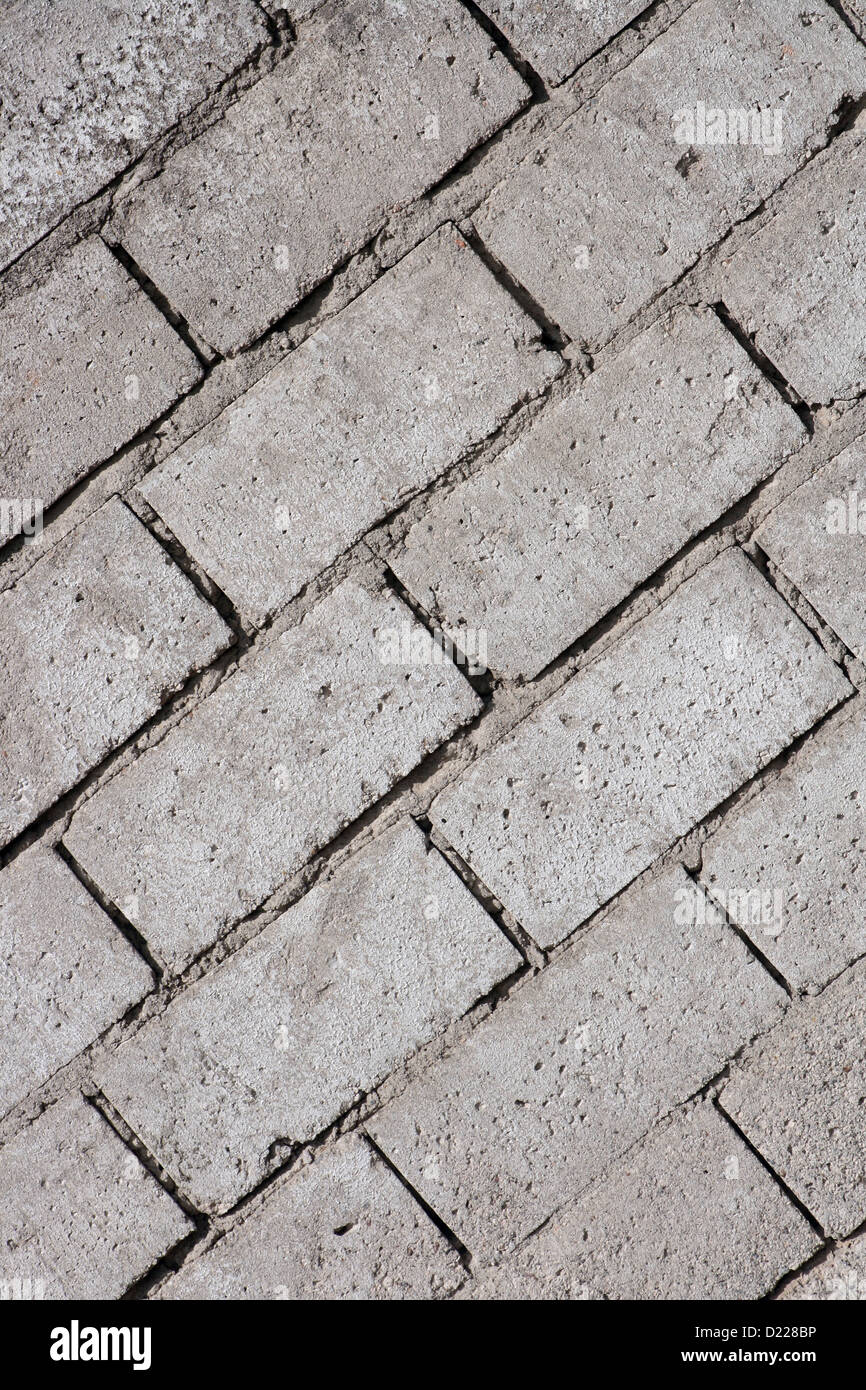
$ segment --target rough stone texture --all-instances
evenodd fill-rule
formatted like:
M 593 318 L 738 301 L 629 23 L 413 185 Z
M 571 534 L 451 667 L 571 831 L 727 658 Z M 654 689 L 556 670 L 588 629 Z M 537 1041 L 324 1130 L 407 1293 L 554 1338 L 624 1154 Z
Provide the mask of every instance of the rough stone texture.
M 173 157 L 161 175 L 132 194 L 121 209 L 117 229 L 124 246 L 180 312 L 213 346 L 224 351 L 241 347 L 263 332 L 381 229 L 390 211 L 418 197 L 525 104 L 529 89 L 457 0 L 356 0 L 348 6 L 334 0 L 306 25 L 295 53 L 239 100 L 220 123 Z
M 866 1062 L 862 1045 L 866 1017 L 865 966 L 861 963 L 830 984 L 816 999 L 804 999 L 734 1074 L 721 1093 L 721 1103 L 749 1140 L 830 1235 L 847 1235 L 866 1219 L 866 1138 L 862 1118 L 866 1101 Z
M 0 874 L 0 1027 L 4 1040 L 0 1064 L 0 1115 L 92 1042 L 154 986 L 153 974 L 58 856 L 38 846 L 23 854 Z
M 568 1207 L 556 1214 L 537 1236 L 532 1236 L 502 1265 L 466 1288 L 461 1297 L 486 1300 L 593 1299 L 642 1300 L 758 1299 L 771 1290 L 783 1275 L 813 1255 L 821 1244 L 814 1231 L 750 1151 L 710 1105 L 703 1104 L 681 1112 L 661 1124 Z
M 787 577 L 792 580 L 824 620 L 859 658 L 866 662 L 866 438 L 861 438 L 829 463 L 771 513 L 770 517 L 756 533 L 756 540 Z
M 369 1146 L 356 1136 L 348 1136 L 293 1177 L 268 1192 L 265 1203 L 209 1251 L 191 1261 L 160 1290 L 159 1298 L 170 1300 L 234 1300 L 248 1299 L 319 1300 L 430 1299 L 449 1294 L 459 1287 L 462 1275 L 459 1259 L 400 1182 Z
M 97 192 L 267 39 L 262 16 L 252 0 L 124 0 L 123 6 L 88 5 L 79 0 L 6 0 L 0 28 L 0 89 L 3 93 L 0 132 L 0 264 L 5 265 L 50 229 L 77 204 Z
M 538 347 L 539 332 L 452 228 L 423 244 L 144 480 L 143 494 L 189 551 L 244 613 L 261 622 L 400 502 L 429 483 L 499 425 L 519 399 L 536 394 L 561 368 L 560 358 Z
M 0 354 L 4 362 L 0 401 L 4 427 L 0 453 L 0 488 L 4 499 L 39 498 L 45 508 L 164 412 L 199 380 L 202 372 L 196 359 L 99 238 L 88 239 L 61 261 L 45 283 L 12 299 L 0 312 Z M 20 528 L 0 522 L 0 545 Z
M 206 666 L 231 640 L 230 631 L 140 522 L 119 500 L 114 499 L 45 555 L 15 586 L 3 593 L 0 608 L 0 748 L 0 846 L 10 840 L 147 720 L 196 667 Z
M 741 552 L 731 549 L 696 574 L 663 605 L 577 676 L 434 801 L 432 822 L 541 946 L 562 940 L 705 815 L 851 691 L 847 680 Z
M 866 1301 L 866 1236 L 862 1235 L 836 1247 L 827 1257 L 787 1285 L 778 1296 L 779 1300 L 846 1301 Z
M 782 991 L 708 905 L 678 866 L 629 894 L 604 921 L 502 1005 L 461 1044 L 370 1121 L 367 1127 L 388 1158 L 476 1256 L 511 1247 L 609 1166 L 662 1115 L 706 1083 L 739 1046 L 777 1021 L 785 1004 Z
M 157 746 L 102 789 L 75 816 L 64 844 L 114 902 L 130 900 L 134 923 L 162 959 L 177 967 L 215 940 L 220 931 L 252 910 L 320 848 L 480 709 L 480 701 L 452 663 L 403 666 L 383 662 L 382 635 L 391 630 L 423 633 L 401 602 L 382 594 L 372 595 L 350 580 L 314 608 L 300 624 L 257 648 L 244 665 Z
M 510 676 L 534 676 L 702 529 L 776 468 L 806 435 L 801 423 L 712 313 L 683 310 L 656 323 L 558 404 L 545 411 L 521 439 L 428 511 L 391 556 L 391 566 L 404 584 L 460 646 L 462 628 L 485 631 L 489 668 Z
M 426 851 L 423 832 L 411 822 L 360 853 L 330 882 L 321 884 L 228 961 L 178 997 L 168 1010 L 121 1048 L 98 1073 L 101 1089 L 197 1208 L 224 1211 L 266 1176 L 273 1144 L 311 1140 L 415 1050 L 521 965 L 522 959 L 436 851 Z
M 192 1223 L 111 1129 L 102 1117 L 77 1095 L 50 1107 L 28 1128 L 0 1148 L 0 1188 L 4 1195 L 0 1216 L 0 1285 L 14 1286 L 15 1281 L 42 1283 L 46 1299 L 116 1299 L 177 1242 L 192 1231 Z
M 783 195 L 774 216 L 725 267 L 724 302 L 763 352 L 806 401 L 816 403 L 854 397 L 866 391 L 866 191 L 864 187 L 866 146 L 861 144 L 809 170 Z
M 548 0 L 485 0 L 481 7 L 495 23 L 520 55 L 553 86 L 559 84 L 647 7 L 646 0 L 566 0 L 562 3 L 552 3 Z
M 866 952 L 866 921 L 864 917 L 864 806 L 866 799 L 866 729 L 860 713 L 851 722 L 806 746 L 762 793 L 728 815 L 720 830 L 703 847 L 702 882 L 797 991 L 823 985 Z
M 866 52 L 830 6 L 804 14 L 800 0 L 698 0 L 686 13 L 608 84 L 588 106 L 556 131 L 545 148 L 529 157 L 501 183 L 473 220 L 486 245 L 562 329 L 576 340 L 602 344 L 645 303 L 674 280 L 737 221 L 751 212 L 829 138 L 842 100 L 866 93 Z M 709 109 L 767 111 L 767 132 L 772 137 L 771 113 L 781 112 L 781 142 L 770 154 L 761 144 L 692 144 L 685 137 L 702 138 L 696 120 L 693 132 L 677 113 L 695 111 L 698 99 Z

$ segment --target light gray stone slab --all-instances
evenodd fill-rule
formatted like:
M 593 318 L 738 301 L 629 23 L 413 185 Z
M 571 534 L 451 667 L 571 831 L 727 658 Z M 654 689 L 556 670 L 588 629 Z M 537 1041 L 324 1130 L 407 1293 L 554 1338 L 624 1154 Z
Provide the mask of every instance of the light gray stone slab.
M 685 309 L 655 323 L 560 402 L 546 408 L 525 433 L 492 463 L 433 504 L 389 557 L 393 571 L 462 650 L 462 631 L 484 632 L 488 667 L 509 677 L 534 676 L 705 527 L 782 463 L 806 436 L 803 425 L 711 312 Z
M 786 996 L 710 906 L 679 867 L 630 892 L 601 924 L 584 935 L 552 965 L 509 998 L 461 1044 L 367 1123 L 373 1138 L 420 1195 L 478 1257 L 510 1248 L 605 1170 L 671 1108 L 703 1086 L 747 1040 L 779 1020 Z
M 483 9 L 521 56 L 553 86 L 559 84 L 647 7 L 645 0 L 560 0 L 559 4 L 544 0 L 484 0 Z
M 147 720 L 196 668 L 207 666 L 233 639 L 230 630 L 122 501 L 114 499 L 56 545 L 11 588 L 3 592 L 0 607 L 0 747 L 0 845 L 10 840 Z
M 204 339 L 222 351 L 235 350 L 255 339 L 381 229 L 390 212 L 415 200 L 525 105 L 530 95 L 521 78 L 457 0 L 360 0 L 325 5 L 303 28 L 296 50 L 241 98 L 212 129 L 174 156 L 159 176 L 135 191 L 120 209 L 116 229 L 125 248 Z
M 575 340 L 598 346 L 748 214 L 828 140 L 844 100 L 866 92 L 866 51 L 831 7 L 803 14 L 800 0 L 699 0 L 554 134 L 546 145 L 504 178 L 473 218 L 483 241 L 550 317 Z M 729 142 L 740 135 L 740 111 L 747 143 Z
M 57 1103 L 0 1149 L 0 1189 L 4 1193 L 0 1214 L 0 1284 L 15 1293 L 16 1283 L 47 1299 L 118 1299 L 131 1284 L 144 1275 L 169 1249 L 193 1230 L 192 1223 L 90 1104 L 76 1096 Z
M 451 661 L 434 662 L 440 652 L 401 602 L 346 581 L 307 615 L 299 625 L 261 644 L 235 673 L 157 745 L 99 791 L 76 814 L 63 842 L 112 901 L 130 903 L 126 910 L 153 950 L 168 964 L 179 967 L 215 940 L 222 930 L 250 912 L 316 852 L 480 709 L 480 701 Z M 427 650 L 431 664 L 389 665 L 383 637 L 391 631 L 406 631 Z
M 739 549 L 731 549 L 703 568 L 663 605 L 577 675 L 434 801 L 430 815 L 437 828 L 541 946 L 560 941 L 827 711 L 852 692 L 846 678 Z
M 866 1300 L 866 1236 L 861 1235 L 849 1241 L 841 1243 L 822 1260 L 786 1286 L 778 1296 L 779 1301 L 861 1301 Z
M 282 605 L 381 518 L 426 485 L 501 424 L 518 401 L 539 393 L 561 368 L 560 357 L 539 347 L 537 328 L 451 227 L 422 244 L 146 478 L 140 490 L 184 545 L 242 611 L 259 622 Z

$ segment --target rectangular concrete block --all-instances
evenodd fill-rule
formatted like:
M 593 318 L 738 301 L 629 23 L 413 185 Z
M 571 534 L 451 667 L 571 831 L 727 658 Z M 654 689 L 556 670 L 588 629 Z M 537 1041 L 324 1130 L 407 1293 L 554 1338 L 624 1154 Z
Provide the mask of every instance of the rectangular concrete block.
M 719 1100 L 750 1142 L 813 1215 L 827 1234 L 840 1237 L 851 1233 L 866 1219 L 866 1136 L 862 1119 L 866 1102 L 866 1062 L 863 1045 L 866 1010 L 866 970 L 862 962 L 831 983 L 817 998 L 800 1000 L 787 1017 L 733 1073 Z
M 778 1295 L 779 1301 L 866 1301 L 866 1235 L 861 1235 L 837 1245 L 826 1257 L 788 1284 Z
M 710 906 L 679 867 L 630 892 L 608 918 L 502 1004 L 441 1062 L 435 1064 L 398 1099 L 373 1116 L 367 1127 L 388 1158 L 476 1256 L 488 1256 L 512 1247 L 604 1171 L 673 1106 L 685 1100 L 714 1076 L 741 1045 L 780 1018 L 786 996 Z
M 0 350 L 5 366 L 0 388 L 0 410 L 5 424 L 0 447 L 0 503 L 35 498 L 47 507 L 164 412 L 202 377 L 196 358 L 102 242 L 94 236 L 61 260 L 44 284 L 16 296 L 0 312 Z M 12 510 L 0 511 L 0 545 L 22 529 Z
M 245 615 L 260 623 L 401 502 L 421 489 L 499 426 L 517 402 L 538 393 L 562 367 L 558 356 L 539 347 L 539 330 L 451 227 L 424 242 L 145 479 L 140 490 L 178 538 Z
M 3 139 L 0 156 L 0 267 L 8 263 L 58 223 L 73 207 L 96 194 L 177 119 L 193 107 L 268 39 L 263 17 L 253 0 L 124 0 L 123 6 L 91 6 L 79 0 L 7 0 L 0 25 L 0 89 L 3 93 Z
M 218 124 L 172 158 L 158 178 L 136 190 L 120 209 L 116 229 L 124 246 L 203 338 L 222 351 L 236 350 L 256 338 L 378 232 L 391 212 L 415 200 L 526 104 L 530 92 L 503 55 L 456 0 L 360 0 L 348 6 L 334 0 L 304 25 L 295 52 L 239 99 Z
M 480 702 L 464 678 L 398 600 L 347 581 L 310 611 L 300 624 L 255 649 L 238 670 L 157 745 L 99 791 L 75 816 L 63 842 L 113 902 L 121 903 L 152 949 L 168 964 L 180 967 L 265 899 L 315 853 L 480 710 Z M 389 663 L 386 636 L 408 632 L 416 657 L 426 652 L 429 662 Z
M 509 677 L 534 676 L 692 538 L 782 463 L 806 435 L 800 421 L 711 312 L 684 309 L 657 322 L 617 356 L 604 362 L 567 398 L 545 409 L 524 435 L 484 468 L 431 506 L 389 558 L 393 571 L 462 650 L 462 631 L 485 632 L 488 667 Z
M 822 468 L 771 513 L 755 535 L 756 541 L 799 590 L 833 631 L 861 661 L 866 661 L 866 437 L 862 437 Z
M 831 7 L 803 14 L 799 0 L 699 0 L 554 134 L 547 144 L 502 181 L 473 219 L 483 241 L 550 317 L 575 340 L 598 346 L 767 197 L 829 139 L 843 102 L 866 92 L 866 51 Z
M 57 1103 L 0 1149 L 0 1189 L 4 1193 L 0 1214 L 0 1287 L 28 1287 L 31 1296 L 57 1300 L 76 1299 L 116 1300 L 175 1244 L 191 1233 L 193 1224 L 96 1111 L 77 1095 Z
M 484 0 L 483 10 L 502 32 L 517 52 L 552 85 L 558 85 L 647 7 L 644 0 L 568 0 L 564 3 L 552 4 L 547 0 Z
M 702 882 L 795 990 L 812 990 L 826 983 L 866 952 L 866 923 L 863 906 L 866 889 L 866 868 L 862 853 L 864 805 L 866 801 L 866 726 L 861 713 L 842 727 L 829 728 L 810 740 L 785 769 L 754 798 L 727 815 L 720 829 L 703 846 Z
M 852 690 L 845 677 L 740 550 L 724 552 L 674 592 L 671 598 L 577 675 L 435 800 L 430 815 L 436 827 L 542 947 L 556 944 Z
M 207 666 L 231 641 L 231 632 L 146 529 L 120 500 L 115 498 L 57 544 L 11 588 L 3 592 L 0 604 L 0 747 L 0 845 L 8 842 L 145 722 L 196 668 Z
M 38 845 L 22 854 L 0 873 L 0 1030 L 5 1038 L 0 1063 L 0 1115 L 13 1106 L 91 1043 L 154 986 L 152 972 L 58 856 Z
M 781 1277 L 813 1255 L 821 1243 L 814 1230 L 738 1136 L 710 1104 L 687 1107 L 655 1128 L 575 1201 L 558 1213 L 507 1261 L 466 1288 L 460 1297 L 483 1300 L 755 1300 L 772 1290 Z
M 260 1207 L 203 1255 L 190 1259 L 157 1295 L 163 1300 L 313 1300 L 317 1301 L 435 1299 L 455 1292 L 464 1276 L 457 1254 L 375 1151 L 359 1137 L 351 1134 L 317 1156 L 313 1163 L 271 1189 Z
M 411 821 L 360 852 L 329 881 L 319 885 L 225 963 L 179 995 L 167 1010 L 117 1051 L 97 1074 L 102 1091 L 197 1207 L 225 1211 L 268 1174 L 272 1147 L 311 1140 L 416 1050 L 522 964 L 520 956 L 435 850 L 426 850 L 424 833 Z

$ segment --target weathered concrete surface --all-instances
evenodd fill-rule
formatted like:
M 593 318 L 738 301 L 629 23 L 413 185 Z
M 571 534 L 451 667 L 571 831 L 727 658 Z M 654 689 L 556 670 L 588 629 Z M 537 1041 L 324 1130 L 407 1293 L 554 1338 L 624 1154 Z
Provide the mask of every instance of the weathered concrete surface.
M 141 491 L 192 555 L 244 613 L 260 623 L 405 498 L 425 486 L 500 425 L 517 402 L 538 393 L 562 367 L 558 356 L 539 347 L 539 328 L 518 307 L 453 229 L 445 229 L 420 246 L 144 480 Z
M 4 363 L 0 400 L 4 426 L 0 452 L 0 487 L 3 499 L 39 498 L 45 508 L 164 412 L 199 380 L 202 372 L 195 357 L 101 241 L 94 236 L 61 260 L 45 283 L 12 299 L 0 312 L 0 354 Z M 21 528 L 0 516 L 0 545 Z
M 733 548 L 702 569 L 663 605 L 592 663 L 438 797 L 430 812 L 434 825 L 541 946 L 560 941 L 851 690 L 844 676 L 741 552 Z
M 849 1241 L 840 1244 L 825 1258 L 787 1285 L 778 1296 L 779 1300 L 843 1301 L 866 1301 L 866 1236 L 861 1235 Z
M 436 851 L 426 849 L 423 832 L 410 822 L 358 854 L 330 881 L 319 885 L 224 964 L 186 991 L 115 1054 L 98 1073 L 101 1090 L 199 1209 L 226 1210 L 267 1175 L 273 1146 L 312 1139 L 414 1051 L 522 964 L 522 959 Z
M 468 1286 L 460 1296 L 477 1300 L 602 1299 L 657 1301 L 671 1300 L 758 1299 L 770 1291 L 782 1276 L 814 1254 L 821 1244 L 813 1229 L 746 1146 L 710 1105 L 702 1104 L 680 1112 L 657 1127 L 573 1203 L 557 1213 L 538 1235 L 532 1236 L 507 1261 Z
M 126 910 L 153 950 L 170 966 L 180 967 L 271 894 L 288 876 L 480 709 L 480 702 L 454 664 L 392 665 L 383 662 L 382 634 L 403 629 L 425 636 L 403 604 L 348 581 L 316 606 L 299 625 L 261 644 L 227 681 L 159 744 L 103 788 L 77 812 L 63 842 L 112 901 L 129 903 Z
M 0 677 L 0 846 L 10 840 L 147 720 L 196 668 L 207 666 L 232 640 L 230 630 L 127 507 L 115 498 L 45 555 L 15 586 L 3 593 L 0 605 L 0 645 L 4 654 Z
M 388 1157 L 475 1256 L 507 1250 L 618 1159 L 659 1118 L 706 1083 L 737 1048 L 780 1018 L 785 994 L 707 904 L 681 868 L 677 868 L 627 895 L 607 919 L 504 1003 L 461 1044 L 367 1123 L 367 1128 Z
M 563 4 L 552 4 L 547 0 L 485 0 L 481 8 L 495 23 L 519 54 L 552 85 L 559 84 L 647 7 L 645 0 L 593 0 L 589 3 L 568 0 Z
M 711 312 L 683 310 L 656 323 L 617 356 L 598 366 L 583 384 L 537 418 L 530 430 L 487 467 L 431 507 L 389 559 L 404 585 L 461 645 L 461 630 L 485 631 L 489 667 L 510 677 L 535 675 L 693 537 L 782 463 L 806 436 L 800 421 Z
M 866 1219 L 866 1140 L 862 1120 L 866 1094 L 866 1062 L 862 1045 L 866 1015 L 865 965 L 860 963 L 828 986 L 816 999 L 802 999 L 783 1022 L 736 1070 L 721 1094 L 721 1105 L 829 1235 L 847 1235 Z
M 866 93 L 866 51 L 829 5 L 801 18 L 801 0 L 700 0 L 600 91 L 599 95 L 499 184 L 473 220 L 485 244 L 560 327 L 576 340 L 600 344 L 762 201 L 827 141 L 845 99 Z M 726 121 L 728 111 L 744 112 L 747 143 L 710 143 L 710 139 L 740 133 Z M 706 119 L 716 109 L 724 113 L 724 123 Z M 758 142 L 751 142 L 753 119 Z
M 427 1299 L 446 1296 L 458 1288 L 463 1277 L 459 1258 L 386 1164 L 358 1136 L 347 1136 L 304 1169 L 268 1192 L 264 1203 L 211 1249 L 188 1263 L 159 1292 L 160 1299 L 223 1300 L 260 1299 L 319 1300 Z
M 221 122 L 171 159 L 160 176 L 137 190 L 120 208 L 115 230 L 127 250 L 185 318 L 210 344 L 226 352 L 255 339 L 375 234 L 393 209 L 407 204 L 433 185 L 461 158 L 522 108 L 530 96 L 524 82 L 456 0 L 359 0 L 348 6 L 333 0 L 304 27 L 296 51 L 235 104 Z
M 0 1148 L 0 1188 L 5 1196 L 0 1211 L 0 1284 L 14 1289 L 16 1281 L 42 1288 L 35 1296 L 50 1299 L 116 1299 L 174 1245 L 192 1231 L 192 1223 L 95 1110 L 78 1096 L 72 1096 L 45 1111 L 32 1125 Z

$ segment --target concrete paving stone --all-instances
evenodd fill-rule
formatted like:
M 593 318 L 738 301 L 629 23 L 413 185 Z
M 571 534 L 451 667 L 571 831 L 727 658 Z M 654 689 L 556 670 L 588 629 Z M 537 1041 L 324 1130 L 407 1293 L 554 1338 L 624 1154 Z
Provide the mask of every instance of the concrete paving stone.
M 727 815 L 720 829 L 704 846 L 702 881 L 795 990 L 810 990 L 823 985 L 866 952 L 866 923 L 863 911 L 866 877 L 863 848 L 866 795 L 866 723 L 859 715 L 843 727 L 830 729 L 808 742 L 788 766 L 754 798 Z
M 427 850 L 423 832 L 411 821 L 359 853 L 330 881 L 320 884 L 226 962 L 178 996 L 168 1009 L 117 1051 L 97 1073 L 101 1090 L 199 1209 L 226 1210 L 268 1174 L 268 1155 L 276 1140 L 298 1143 L 314 1138 L 416 1050 L 522 965 L 522 959 L 437 852 Z
M 726 306 L 767 357 L 807 403 L 817 404 L 860 396 L 866 387 L 866 146 L 862 142 L 807 171 L 785 193 L 773 218 L 725 265 L 724 292 Z
M 0 449 L 2 503 L 38 499 L 45 508 L 164 412 L 202 377 L 197 359 L 97 236 L 84 242 L 63 258 L 43 285 L 16 296 L 0 312 L 0 350 L 5 366 L 0 388 L 4 433 Z M 0 514 L 0 545 L 21 530 L 20 509 L 6 507 Z
M 525 60 L 552 85 L 558 85 L 646 8 L 646 0 L 565 0 L 565 4 L 550 4 L 548 0 L 485 0 L 481 7 Z
M 846 678 L 739 549 L 723 553 L 675 591 L 671 598 L 577 675 L 434 800 L 430 815 L 434 825 L 541 946 L 555 945 L 852 690 Z
M 861 437 L 824 467 L 777 507 L 756 533 L 757 542 L 855 655 L 866 662 L 866 437 Z
M 11 1297 L 16 1297 L 16 1287 L 31 1290 L 23 1296 L 51 1299 L 117 1299 L 134 1282 L 143 1276 L 172 1246 L 192 1232 L 192 1223 L 98 1113 L 78 1095 L 57 1103 L 0 1149 L 0 1189 L 4 1193 L 0 1214 L 0 1287 Z
M 390 212 L 416 199 L 526 104 L 530 92 L 503 55 L 456 0 L 356 0 L 350 5 L 335 2 L 322 8 L 303 28 L 295 53 L 238 100 L 218 124 L 172 158 L 159 177 L 137 189 L 119 210 L 117 229 L 124 246 L 192 326 L 212 345 L 225 352 L 240 348 L 264 332 L 381 229 Z
M 657 322 L 561 401 L 538 416 L 528 431 L 487 467 L 433 505 L 390 556 L 391 566 L 406 587 L 461 645 L 461 630 L 484 631 L 490 669 L 508 676 L 534 676 L 699 532 L 782 463 L 806 435 L 800 421 L 711 312 L 684 309 Z
M 600 345 L 739 221 L 749 214 L 830 138 L 842 101 L 866 92 L 866 51 L 831 8 L 804 10 L 799 0 L 699 0 L 551 137 L 549 143 L 505 177 L 473 219 L 487 247 L 558 324 L 575 340 Z
M 154 987 L 152 972 L 58 856 L 39 845 L 18 857 L 0 875 L 0 1029 L 5 1040 L 0 1064 L 0 1114 L 4 1113 L 85 1048 Z
M 786 996 L 678 866 L 629 892 L 601 924 L 587 932 L 554 963 L 509 998 L 463 1042 L 369 1121 L 366 1128 L 399 1171 L 476 1256 L 489 1256 L 512 1247 L 604 1171 L 669 1110 L 707 1083 L 739 1046 L 780 1019 Z
M 0 88 L 3 92 L 0 153 L 0 266 L 7 264 L 57 224 L 71 209 L 102 190 L 106 184 L 268 39 L 263 16 L 252 0 L 125 0 L 121 7 L 91 6 L 79 0 L 7 0 L 0 26 Z
M 208 665 L 232 640 L 232 633 L 123 502 L 113 499 L 49 551 L 14 586 L 3 592 L 0 608 L 0 748 L 0 845 L 9 841 L 153 715 L 194 669 Z
M 755 1300 L 769 1292 L 787 1272 L 815 1254 L 821 1242 L 810 1225 L 741 1140 L 710 1105 L 700 1103 L 664 1121 L 571 1204 L 556 1214 L 538 1235 L 532 1236 L 504 1263 L 467 1286 L 460 1297 L 475 1300 Z
M 145 479 L 140 490 L 189 551 L 244 613 L 261 622 L 402 501 L 425 486 L 499 425 L 518 401 L 539 393 L 563 366 L 557 354 L 539 348 L 539 331 L 451 227 L 424 242 Z
M 787 1285 L 778 1296 L 778 1300 L 841 1301 L 866 1301 L 866 1235 L 861 1235 L 837 1246 L 827 1257 Z
M 363 1140 L 352 1134 L 317 1156 L 313 1163 L 269 1191 L 264 1204 L 202 1256 L 189 1260 L 156 1296 L 164 1300 L 380 1300 L 428 1299 L 446 1296 L 459 1287 L 463 1274 L 458 1256 L 394 1174 Z
M 123 904 L 152 949 L 168 964 L 180 966 L 215 940 L 222 930 L 250 912 L 314 854 L 482 707 L 468 683 L 398 600 L 346 581 L 293 628 L 257 647 L 242 667 L 159 743 L 99 791 L 76 814 L 63 842 L 112 901 Z M 389 638 L 393 633 L 409 636 L 410 665 L 389 661 Z
M 866 1065 L 862 1040 L 866 1023 L 866 967 L 862 962 L 831 983 L 818 997 L 800 1001 L 786 1019 L 734 1073 L 720 1095 L 721 1104 L 758 1151 L 831 1236 L 848 1235 L 866 1219 L 866 1138 L 862 1118 L 866 1101 Z

